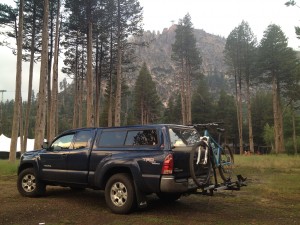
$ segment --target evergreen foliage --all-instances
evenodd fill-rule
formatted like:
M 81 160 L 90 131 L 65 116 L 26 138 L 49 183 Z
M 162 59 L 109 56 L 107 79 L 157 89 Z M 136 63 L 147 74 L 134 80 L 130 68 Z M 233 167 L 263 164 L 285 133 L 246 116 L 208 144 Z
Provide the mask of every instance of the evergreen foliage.
M 137 78 L 136 83 L 134 89 L 134 106 L 135 112 L 136 122 L 140 124 L 144 124 L 155 123 L 159 122 L 161 118 L 162 104 L 156 90 L 155 84 L 147 67 L 146 63 L 144 63 Z
M 182 124 L 191 124 L 192 120 L 192 108 L 191 104 L 192 100 L 192 80 L 197 78 L 200 74 L 201 59 L 199 50 L 196 45 L 196 40 L 194 36 L 191 18 L 188 13 L 181 21 L 180 19 L 176 30 L 175 41 L 172 47 L 172 59 L 178 71 L 177 75 L 180 87 L 181 101 L 181 112 Z
M 249 118 L 249 105 L 251 109 L 254 146 L 274 145 L 276 140 L 273 129 L 282 127 L 282 134 L 286 139 L 286 146 L 293 146 L 293 152 L 297 152 L 296 140 L 299 135 L 300 65 L 294 51 L 288 47 L 287 39 L 278 25 L 271 24 L 266 30 L 258 47 L 255 36 L 246 22 L 242 21 L 228 36 L 225 48 L 225 59 L 229 73 L 223 74 L 212 67 L 205 78 L 200 72 L 202 61 L 195 37 L 192 21 L 189 13 L 178 22 L 172 53 L 173 67 L 177 74 L 172 74 L 178 85 L 170 88 L 174 89 L 170 98 L 163 105 L 156 89 L 156 84 L 147 67 L 147 61 L 141 66 L 138 77 L 134 75 L 138 68 L 134 64 L 136 59 L 128 38 L 132 35 L 140 35 L 142 31 L 142 9 L 138 0 L 64 0 L 63 5 L 64 12 L 60 20 L 60 53 L 64 53 L 64 63 L 62 71 L 69 77 L 61 82 L 58 98 L 58 107 L 56 133 L 72 128 L 87 126 L 88 122 L 85 118 L 90 114 L 87 110 L 87 91 L 93 90 L 92 112 L 95 116 L 95 126 L 105 126 L 154 123 L 165 123 L 184 124 L 214 122 L 224 122 L 226 142 L 236 144 L 244 142 L 249 145 L 245 134 L 250 134 L 247 120 L 242 118 Z M 42 30 L 44 10 L 44 1 L 36 0 L 24 0 L 24 21 L 23 60 L 32 61 L 32 66 L 41 59 Z M 0 26 L 8 28 L 0 33 L 16 41 L 18 28 L 18 1 L 15 8 L 0 3 Z M 53 40 L 55 32 L 57 1 L 49 1 L 49 20 L 47 21 L 50 39 L 46 50 L 48 58 L 45 62 L 49 82 L 52 65 Z M 35 138 L 34 129 L 37 114 L 39 95 L 29 92 L 30 101 L 22 103 L 22 113 L 28 112 L 28 134 L 28 138 Z M 12 128 L 14 100 L 1 103 L 1 120 L 0 133 L 10 136 Z M 91 59 L 90 68 L 93 82 L 87 83 L 87 58 Z M 51 90 L 48 82 L 47 93 L 45 99 L 50 102 Z M 113 123 L 119 113 L 121 122 Z M 274 104 L 279 113 L 274 117 Z M 276 120 L 282 120 L 282 124 L 276 125 Z M 289 1 L 289 5 L 295 5 L 295 1 Z M 272 89 L 272 81 L 277 89 Z M 239 135 L 240 129 L 244 131 Z M 277 103 L 274 103 L 274 95 Z M 87 31 L 92 31 L 92 35 Z

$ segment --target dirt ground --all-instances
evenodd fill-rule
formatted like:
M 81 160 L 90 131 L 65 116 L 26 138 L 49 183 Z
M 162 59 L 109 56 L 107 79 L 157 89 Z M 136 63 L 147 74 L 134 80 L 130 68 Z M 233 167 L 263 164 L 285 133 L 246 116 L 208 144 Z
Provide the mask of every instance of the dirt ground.
M 46 196 L 38 198 L 30 198 L 22 197 L 18 192 L 16 186 L 16 176 L 0 176 L 0 225 L 6 225 L 10 224 L 19 225 L 78 225 L 117 224 L 124 225 L 141 224 L 145 225 L 152 224 L 172 224 L 176 225 L 213 224 L 273 224 L 300 224 L 300 213 L 295 212 L 294 208 L 298 201 L 287 204 L 284 202 L 278 204 L 278 199 L 273 200 L 268 198 L 256 197 L 254 190 L 251 186 L 255 185 L 253 181 L 249 181 L 248 187 L 244 188 L 240 191 L 233 192 L 229 191 L 215 193 L 214 196 L 192 195 L 183 197 L 178 201 L 171 204 L 163 203 L 154 195 L 149 196 L 148 207 L 142 210 L 138 210 L 128 215 L 116 215 L 111 213 L 105 204 L 104 193 L 101 191 L 87 190 L 79 192 L 73 191 L 68 188 L 54 187 L 47 187 L 47 192 Z

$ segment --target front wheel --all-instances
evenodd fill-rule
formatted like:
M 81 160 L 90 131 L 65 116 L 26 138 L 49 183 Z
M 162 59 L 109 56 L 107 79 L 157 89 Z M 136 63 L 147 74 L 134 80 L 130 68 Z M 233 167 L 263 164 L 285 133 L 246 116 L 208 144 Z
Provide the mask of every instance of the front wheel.
M 231 178 L 233 173 L 234 163 L 234 157 L 232 151 L 228 145 L 226 145 L 222 147 L 222 150 L 220 154 L 220 160 L 219 171 L 220 175 L 224 182 L 229 181 L 230 181 Z
M 211 170 L 212 164 L 211 166 L 210 151 L 208 144 L 204 141 L 200 141 L 200 142 L 195 144 L 192 149 L 190 153 L 190 175 L 193 179 L 195 184 L 199 187 L 201 188 L 205 186 L 209 183 Z
M 46 185 L 38 179 L 36 172 L 33 168 L 28 168 L 24 170 L 19 174 L 17 182 L 17 187 L 19 192 L 22 196 L 31 197 L 35 197 L 40 196 L 44 194 L 46 189 Z
M 131 178 L 128 174 L 122 173 L 120 174 L 116 174 L 111 177 L 110 178 L 107 183 L 105 189 L 105 197 L 106 203 L 111 210 L 115 213 L 120 214 L 125 214 L 129 213 L 135 204 L 135 194 L 134 185 Z

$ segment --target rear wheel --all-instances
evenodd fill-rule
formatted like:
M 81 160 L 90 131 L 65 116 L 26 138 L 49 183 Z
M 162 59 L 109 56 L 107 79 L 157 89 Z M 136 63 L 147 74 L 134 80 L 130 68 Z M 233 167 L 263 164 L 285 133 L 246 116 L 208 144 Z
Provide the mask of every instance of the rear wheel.
M 135 201 L 135 196 L 134 185 L 131 178 L 128 174 L 120 173 L 122 174 L 116 174 L 111 177 L 110 178 L 107 183 L 105 189 L 105 197 L 106 203 L 111 210 L 115 213 L 121 214 L 125 214 L 129 213 L 135 204 L 136 200 Z
M 209 147 L 206 142 L 203 141 L 199 141 L 201 142 L 195 144 L 192 149 L 190 153 L 190 174 L 193 179 L 195 183 L 198 187 L 203 187 L 208 184 L 210 179 L 211 165 L 210 154 Z
M 234 163 L 234 157 L 232 152 L 229 146 L 227 145 L 226 145 L 222 147 L 223 149 L 220 153 L 220 159 L 219 172 L 222 179 L 226 182 L 226 181 L 230 181 L 231 178 L 233 173 Z

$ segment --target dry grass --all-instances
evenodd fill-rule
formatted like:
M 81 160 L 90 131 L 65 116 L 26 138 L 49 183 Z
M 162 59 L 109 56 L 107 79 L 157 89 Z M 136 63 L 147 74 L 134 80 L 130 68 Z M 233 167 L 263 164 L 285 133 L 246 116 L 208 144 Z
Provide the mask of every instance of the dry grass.
M 0 224 L 14 224 L 18 225 L 37 224 L 44 221 L 46 225 L 87 224 L 102 224 L 119 225 L 134 224 L 138 225 L 161 224 L 187 225 L 206 224 L 229 225 L 242 224 L 266 224 L 273 225 L 299 224 L 300 218 L 300 157 L 292 157 L 284 155 L 277 156 L 273 155 L 259 156 L 236 156 L 236 174 L 241 174 L 248 177 L 248 186 L 239 191 L 226 191 L 216 192 L 213 196 L 191 195 L 187 197 L 182 197 L 178 202 L 171 204 L 163 203 L 153 195 L 149 196 L 149 207 L 144 210 L 138 210 L 129 215 L 114 215 L 107 209 L 102 191 L 87 190 L 83 192 L 72 192 L 69 188 L 47 187 L 47 196 L 40 198 L 25 198 L 20 196 L 16 189 L 16 166 L 9 165 L 5 162 L 0 161 L 0 184 L 1 188 L 0 197 L 1 206 L 0 215 Z M 8 166 L 10 169 L 2 170 Z

